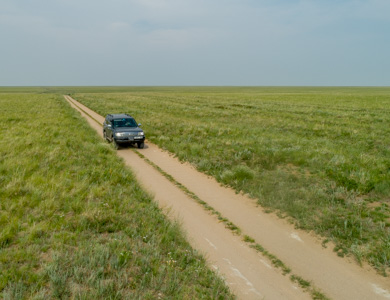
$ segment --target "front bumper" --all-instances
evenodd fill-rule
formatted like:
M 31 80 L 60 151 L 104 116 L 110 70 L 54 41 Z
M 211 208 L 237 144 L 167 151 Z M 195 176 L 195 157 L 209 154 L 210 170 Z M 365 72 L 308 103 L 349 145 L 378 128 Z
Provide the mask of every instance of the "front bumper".
M 145 136 L 131 136 L 127 137 L 114 137 L 114 141 L 119 144 L 133 143 L 144 142 L 145 138 Z

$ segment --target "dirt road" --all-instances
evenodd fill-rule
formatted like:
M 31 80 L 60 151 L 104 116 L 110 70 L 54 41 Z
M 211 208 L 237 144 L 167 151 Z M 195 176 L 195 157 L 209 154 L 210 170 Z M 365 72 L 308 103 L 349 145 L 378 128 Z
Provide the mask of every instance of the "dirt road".
M 243 195 L 237 195 L 233 190 L 222 187 L 213 179 L 197 171 L 190 164 L 182 164 L 175 158 L 147 141 L 145 149 L 139 150 L 142 155 L 176 180 L 240 228 L 243 234 L 249 236 L 292 269 L 292 273 L 308 280 L 328 297 L 332 299 L 390 299 L 390 280 L 377 274 L 368 266 L 363 268 L 348 260 L 340 258 L 330 249 L 324 249 L 317 238 L 305 232 L 296 230 L 293 226 L 271 214 L 266 214 L 256 205 L 255 201 Z M 162 208 L 181 223 L 193 247 L 204 253 L 211 266 L 219 271 L 239 299 L 311 299 L 310 295 L 295 284 L 278 269 L 274 268 L 269 259 L 249 247 L 247 243 L 243 242 L 242 237 L 236 236 L 212 215 L 154 168 L 144 159 L 140 158 L 134 149 L 122 149 L 117 152 L 135 173 L 140 183 L 151 193 Z M 104 118 L 68 96 L 65 96 L 69 103 L 83 115 L 94 129 L 101 135 Z

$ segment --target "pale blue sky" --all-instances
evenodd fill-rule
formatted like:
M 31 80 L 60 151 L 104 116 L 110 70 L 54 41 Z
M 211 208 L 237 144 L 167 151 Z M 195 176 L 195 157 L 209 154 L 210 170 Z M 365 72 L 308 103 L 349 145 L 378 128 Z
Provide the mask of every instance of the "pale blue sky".
M 338 85 L 390 86 L 390 0 L 385 0 L 323 0 L 284 0 L 263 1 L 257 0 L 52 0 L 0 0 L 0 86 L 17 85 Z

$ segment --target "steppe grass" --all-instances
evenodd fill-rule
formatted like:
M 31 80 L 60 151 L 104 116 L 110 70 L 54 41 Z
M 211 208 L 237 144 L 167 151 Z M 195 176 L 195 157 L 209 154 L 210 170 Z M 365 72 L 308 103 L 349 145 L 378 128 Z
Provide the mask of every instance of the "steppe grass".
M 307 292 L 311 295 L 312 299 L 321 300 L 330 299 L 309 281 L 305 280 L 301 277 L 290 272 L 293 271 L 287 266 L 279 259 L 274 255 L 268 251 L 254 240 L 254 239 L 247 235 L 243 235 L 240 228 L 226 218 L 219 212 L 202 200 L 199 197 L 173 178 L 173 177 L 164 171 L 158 166 L 148 159 L 142 154 L 136 150 L 136 154 L 146 161 L 146 162 L 152 166 L 165 177 L 183 191 L 188 196 L 194 200 L 201 205 L 202 205 L 205 210 L 208 211 L 218 219 L 218 221 L 223 223 L 227 229 L 231 230 L 233 234 L 241 236 L 243 241 L 249 245 L 253 249 L 260 253 L 270 261 L 275 268 L 281 270 L 282 274 L 285 275 L 289 274 L 289 277 L 291 281 L 299 285 L 303 290 Z
M 215 177 L 219 181 L 253 197 L 268 211 L 275 211 L 282 217 L 287 217 L 299 227 L 308 230 L 313 230 L 324 237 L 324 244 L 331 239 L 336 245 L 335 251 L 341 256 L 352 254 L 359 262 L 368 261 L 385 275 L 390 263 L 390 88 L 233 88 L 139 88 L 106 89 L 72 90 L 76 99 L 103 115 L 109 113 L 128 112 L 143 124 L 148 139 L 171 152 L 176 154 L 179 159 L 191 162 L 200 170 Z
M 174 299 L 204 298 L 209 299 L 229 299 L 233 297 L 221 279 L 206 267 L 204 259 L 189 246 L 178 226 L 166 219 L 157 206 L 135 181 L 134 177 L 117 156 L 112 148 L 96 135 L 83 118 L 65 102 L 61 95 L 29 93 L 5 93 L 0 91 L 0 299 L 62 299 L 66 298 L 89 299 Z

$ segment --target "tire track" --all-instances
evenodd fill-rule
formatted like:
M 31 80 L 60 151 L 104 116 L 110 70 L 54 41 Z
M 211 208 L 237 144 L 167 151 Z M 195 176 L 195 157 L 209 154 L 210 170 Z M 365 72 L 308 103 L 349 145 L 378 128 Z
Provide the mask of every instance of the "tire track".
M 336 299 L 390 299 L 390 284 L 388 279 L 380 277 L 370 267 L 363 268 L 338 257 L 329 249 L 323 249 L 319 241 L 308 233 L 294 229 L 291 225 L 269 214 L 263 213 L 256 205 L 254 201 L 245 196 L 236 194 L 233 190 L 222 187 L 214 179 L 196 171 L 190 164 L 182 164 L 175 158 L 151 143 L 147 143 L 147 147 L 140 151 L 142 155 L 223 215 L 239 227 L 243 234 L 251 237 L 290 266 L 295 273 L 311 280 L 330 297 Z M 218 269 L 232 289 L 241 299 L 258 299 L 262 297 L 269 299 L 305 299 L 310 297 L 268 263 L 269 259 L 252 250 L 238 237 L 233 235 L 220 223 L 168 180 L 142 159 L 132 149 L 124 149 L 117 152 L 133 170 L 141 184 L 154 195 L 161 207 L 171 209 L 172 216 L 180 221 L 194 247 L 205 253 L 211 265 Z M 68 96 L 64 97 L 85 116 L 92 127 L 102 135 L 101 128 L 104 118 Z

